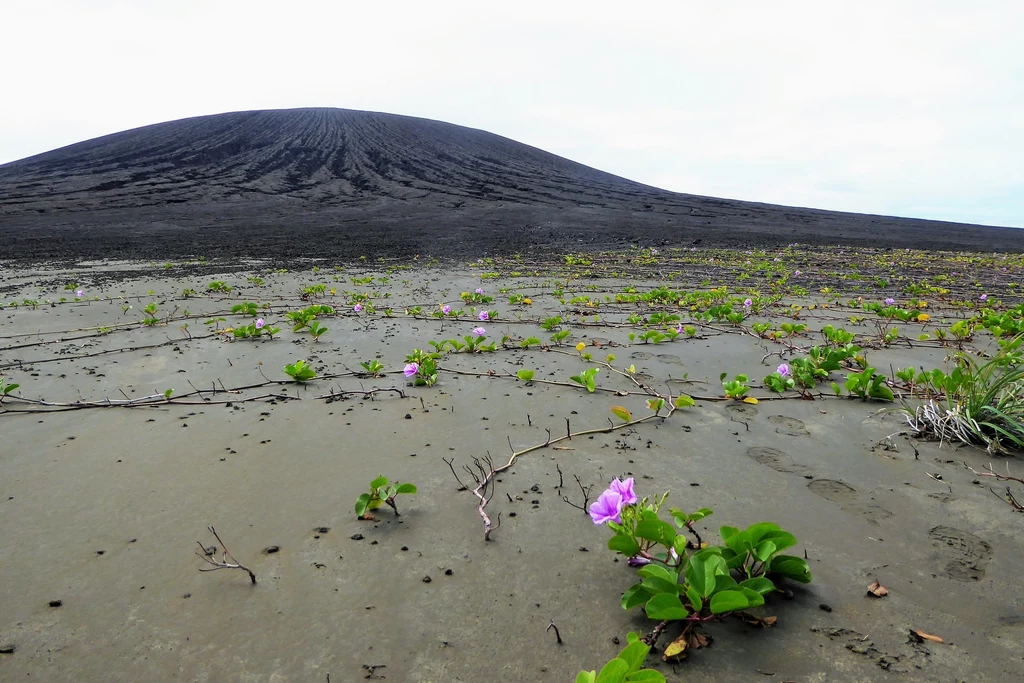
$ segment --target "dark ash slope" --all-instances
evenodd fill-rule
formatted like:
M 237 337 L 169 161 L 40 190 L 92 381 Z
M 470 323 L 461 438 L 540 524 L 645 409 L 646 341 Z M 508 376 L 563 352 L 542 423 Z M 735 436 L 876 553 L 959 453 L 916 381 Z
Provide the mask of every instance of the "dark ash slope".
M 626 244 L 772 245 L 789 242 L 1018 251 L 1023 233 L 1009 229 L 792 208 L 672 193 L 616 177 L 490 133 L 425 119 L 340 109 L 303 109 L 230 113 L 157 124 L 80 143 L 0 167 L 0 258 L 170 258 L 201 254 L 212 256 L 314 256 L 344 258 L 383 255 L 475 256 L 484 253 L 617 247 Z

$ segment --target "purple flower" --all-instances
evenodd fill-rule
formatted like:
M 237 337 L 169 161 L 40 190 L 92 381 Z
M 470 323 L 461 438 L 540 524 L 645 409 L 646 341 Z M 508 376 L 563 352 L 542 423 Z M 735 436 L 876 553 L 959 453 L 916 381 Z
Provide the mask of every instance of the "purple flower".
M 78 298 L 82 298 L 84 294 L 84 291 L 80 288 L 75 291 L 75 296 Z
M 983 301 L 981 302 L 987 301 L 988 296 L 987 294 L 983 294 L 979 296 L 979 301 Z
M 890 297 L 891 298 L 886 298 L 884 302 L 886 305 L 891 306 L 895 304 L 895 300 L 894 299 Z
M 621 495 L 612 489 L 608 489 L 602 493 L 596 501 L 592 503 L 589 509 L 589 513 L 596 525 L 600 525 L 605 523 L 611 521 L 621 524 L 621 509 L 623 505 L 623 500 Z
M 403 370 L 403 374 L 407 377 L 410 378 L 416 375 L 419 367 L 417 363 L 413 362 L 406 365 Z
M 750 308 L 752 305 L 752 299 L 748 298 L 744 300 L 743 306 L 746 308 Z
M 354 305 L 353 310 L 358 313 L 359 312 L 363 310 L 363 306 L 358 303 Z
M 485 292 L 484 291 L 482 288 L 477 288 L 475 291 L 476 294 L 481 295 Z
M 777 371 L 779 375 L 785 378 L 790 376 L 790 368 L 787 363 L 783 363 L 778 366 Z
M 443 314 L 447 316 L 451 313 L 451 309 L 452 310 L 450 305 L 443 305 L 442 310 Z
M 479 326 L 473 329 L 473 333 L 479 337 L 479 336 L 483 336 L 486 332 L 485 328 Z
M 801 271 L 800 270 L 796 270 L 794 274 L 794 276 L 800 277 L 799 276 L 801 275 Z
M 481 311 L 479 314 L 479 320 L 482 321 L 488 321 L 489 319 L 489 312 L 487 311 Z
M 612 480 L 608 490 L 618 493 L 622 499 L 624 505 L 630 505 L 636 503 L 638 499 L 633 489 L 635 480 L 631 477 L 623 481 L 617 478 Z
M 255 324 L 256 329 L 261 329 L 263 328 L 265 324 L 265 320 L 263 318 L 260 318 L 256 319 Z
M 678 334 L 683 334 L 684 330 L 684 327 L 682 323 L 679 323 L 677 327 L 676 332 Z
M 659 250 L 655 248 L 652 248 L 650 253 L 653 255 L 657 255 L 659 252 Z
M 651 563 L 651 560 L 638 556 L 633 556 L 627 560 L 627 565 L 631 567 L 640 567 L 645 566 Z

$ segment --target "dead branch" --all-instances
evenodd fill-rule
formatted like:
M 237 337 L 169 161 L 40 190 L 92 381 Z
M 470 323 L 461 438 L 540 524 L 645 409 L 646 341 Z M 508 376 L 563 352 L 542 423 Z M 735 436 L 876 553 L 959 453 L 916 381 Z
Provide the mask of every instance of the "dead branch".
M 217 560 L 215 547 L 211 553 L 198 540 L 197 543 L 201 550 L 195 554 L 212 567 L 205 568 L 201 567 L 199 571 L 214 571 L 220 569 L 240 569 L 245 571 L 249 574 L 252 584 L 256 585 L 257 581 L 255 573 L 237 561 L 227 548 L 226 545 L 219 536 L 214 527 L 212 525 L 207 527 L 221 545 L 222 551 L 221 559 Z

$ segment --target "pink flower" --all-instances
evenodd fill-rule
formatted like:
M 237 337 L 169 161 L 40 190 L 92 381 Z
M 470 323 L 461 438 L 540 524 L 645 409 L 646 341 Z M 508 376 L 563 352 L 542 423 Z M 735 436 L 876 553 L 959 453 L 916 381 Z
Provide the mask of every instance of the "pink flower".
M 608 489 L 602 493 L 596 501 L 592 503 L 589 509 L 589 513 L 596 525 L 600 525 L 612 520 L 621 525 L 621 510 L 623 506 L 623 500 L 621 495 L 612 489 Z
M 482 321 L 488 321 L 489 319 L 489 312 L 487 311 L 481 311 L 479 314 L 479 320 Z
M 986 300 L 987 302 L 988 295 L 986 294 L 982 294 L 981 296 L 980 294 L 979 301 L 985 302 Z
M 265 320 L 263 318 L 260 318 L 256 319 L 255 324 L 256 329 L 261 329 L 263 328 L 265 324 Z
M 796 270 L 794 274 L 794 276 L 800 277 L 799 276 L 801 275 L 801 271 L 800 270 Z
M 778 366 L 777 371 L 783 378 L 789 377 L 791 373 L 789 365 L 785 363 L 783 363 Z
M 359 312 L 363 310 L 363 306 L 358 303 L 354 305 L 353 310 L 358 313 Z
M 891 298 L 886 298 L 884 302 L 886 305 L 891 306 L 895 304 L 895 300 L 894 299 L 890 297 Z
M 403 373 L 408 379 L 416 375 L 418 371 L 418 364 L 414 362 L 404 365 Z
M 477 336 L 483 336 L 486 332 L 485 328 L 479 326 L 473 329 L 473 333 Z
M 622 499 L 624 505 L 630 505 L 636 503 L 638 499 L 634 491 L 634 479 L 631 477 L 623 481 L 617 478 L 610 483 L 609 490 L 617 492 Z
M 452 310 L 450 305 L 443 305 L 442 310 L 443 314 L 447 316 L 451 313 L 451 309 Z
M 750 308 L 752 305 L 752 301 L 750 298 L 746 298 L 743 304 L 745 308 Z
M 484 291 L 482 288 L 477 288 L 475 291 L 476 294 L 481 295 L 485 292 Z
M 84 294 L 84 291 L 80 288 L 75 291 L 75 294 L 76 298 L 82 298 Z

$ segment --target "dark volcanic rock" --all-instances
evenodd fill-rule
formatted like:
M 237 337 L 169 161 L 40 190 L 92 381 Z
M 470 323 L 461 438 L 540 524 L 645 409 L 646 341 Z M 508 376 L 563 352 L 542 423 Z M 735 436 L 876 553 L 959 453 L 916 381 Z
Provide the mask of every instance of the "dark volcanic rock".
M 1018 230 L 802 209 L 673 193 L 623 179 L 487 132 L 425 119 L 340 109 L 296 109 L 229 113 L 158 124 L 99 138 L 0 166 L 0 236 L 8 258 L 240 256 L 244 255 L 333 257 L 430 255 L 467 257 L 482 254 L 533 250 L 607 248 L 630 244 L 775 245 L 789 242 L 1020 250 Z

